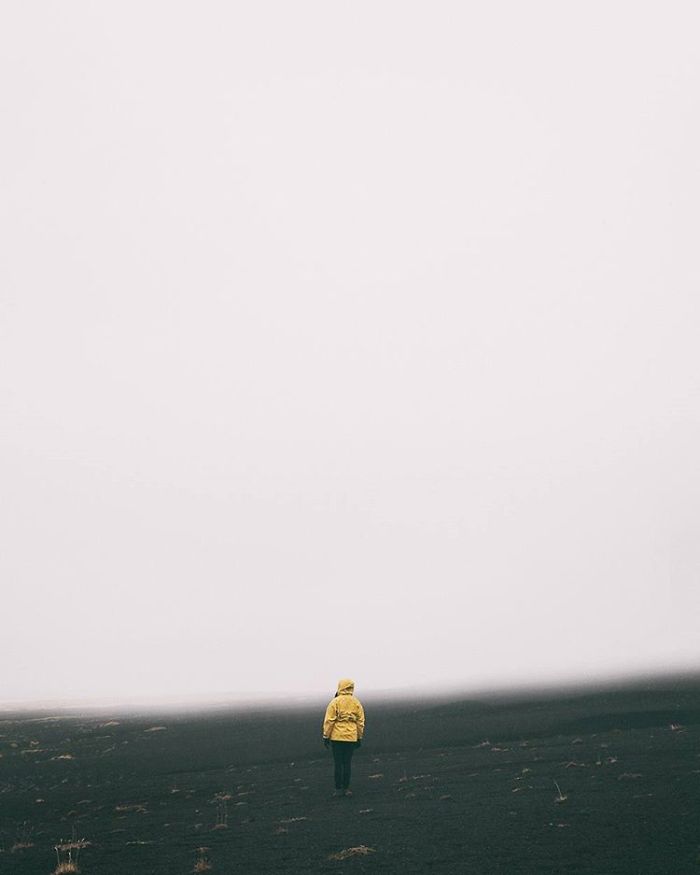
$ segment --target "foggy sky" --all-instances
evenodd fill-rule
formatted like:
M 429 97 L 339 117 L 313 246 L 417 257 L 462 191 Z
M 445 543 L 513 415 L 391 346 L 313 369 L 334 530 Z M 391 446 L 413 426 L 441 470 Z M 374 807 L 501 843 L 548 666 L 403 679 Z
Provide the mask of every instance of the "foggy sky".
M 355 677 L 358 689 L 497 685 L 699 665 L 700 376 L 699 332 L 700 70 L 695 3 L 151 2 L 28 4 L 5 3 L 0 30 L 1 167 L 0 362 L 0 502 L 2 614 L 0 699 L 332 690 L 341 675 Z

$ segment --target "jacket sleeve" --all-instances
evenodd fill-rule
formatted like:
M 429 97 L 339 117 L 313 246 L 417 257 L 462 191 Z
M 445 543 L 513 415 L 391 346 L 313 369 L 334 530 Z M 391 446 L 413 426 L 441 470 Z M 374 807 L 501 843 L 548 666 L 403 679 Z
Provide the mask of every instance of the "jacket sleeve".
M 357 724 L 357 730 L 358 740 L 363 738 L 365 725 L 365 717 L 364 710 L 362 706 L 358 700 L 358 712 L 356 726 Z
M 323 733 L 323 738 L 330 738 L 337 716 L 336 701 L 334 698 L 329 704 L 326 710 L 323 726 L 322 735 Z

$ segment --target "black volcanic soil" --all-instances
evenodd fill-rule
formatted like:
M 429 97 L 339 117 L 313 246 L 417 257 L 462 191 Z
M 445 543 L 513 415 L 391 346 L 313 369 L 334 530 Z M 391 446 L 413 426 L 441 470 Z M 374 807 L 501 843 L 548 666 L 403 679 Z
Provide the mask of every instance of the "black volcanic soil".
M 53 845 L 73 835 L 90 843 L 80 853 L 82 875 L 193 873 L 197 858 L 209 860 L 212 873 L 331 872 L 424 873 L 700 873 L 700 681 L 685 680 L 590 693 L 572 693 L 511 700 L 394 703 L 389 707 L 367 702 L 367 740 L 355 757 L 352 799 L 332 799 L 332 762 L 319 740 L 323 707 L 281 713 L 220 711 L 197 715 L 59 717 L 7 715 L 0 722 L 0 871 L 20 875 L 49 875 L 57 864 Z M 332 855 L 357 846 L 372 850 L 337 861 Z

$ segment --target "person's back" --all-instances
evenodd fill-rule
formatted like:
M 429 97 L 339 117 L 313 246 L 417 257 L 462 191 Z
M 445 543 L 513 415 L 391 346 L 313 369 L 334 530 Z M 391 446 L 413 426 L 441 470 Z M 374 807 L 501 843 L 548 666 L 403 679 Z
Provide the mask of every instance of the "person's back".
M 327 707 L 323 725 L 323 740 L 325 745 L 332 747 L 334 759 L 335 795 L 351 795 L 349 788 L 351 773 L 351 762 L 354 749 L 360 746 L 364 734 L 365 722 L 364 710 L 360 701 L 354 695 L 354 682 L 349 679 L 342 679 L 338 685 L 338 691 Z

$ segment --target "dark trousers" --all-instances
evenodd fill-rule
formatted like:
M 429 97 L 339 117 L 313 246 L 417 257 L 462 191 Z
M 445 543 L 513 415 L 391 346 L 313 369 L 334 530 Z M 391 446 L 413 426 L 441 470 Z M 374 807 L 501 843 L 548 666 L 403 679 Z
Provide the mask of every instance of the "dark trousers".
M 334 763 L 334 770 L 335 786 L 336 790 L 346 790 L 350 786 L 352 757 L 355 747 L 355 742 L 337 741 L 331 741 Z

